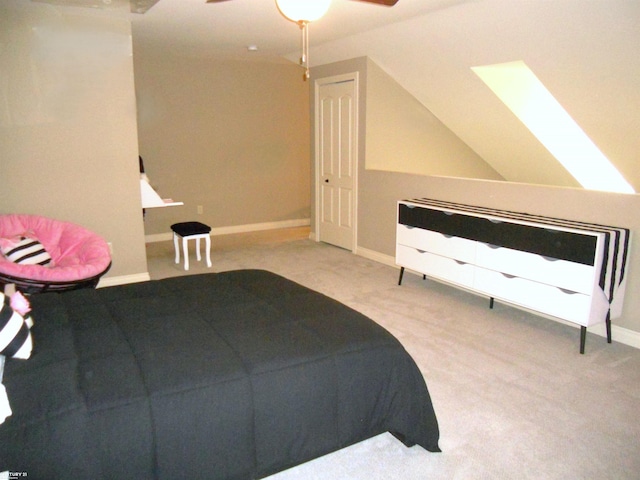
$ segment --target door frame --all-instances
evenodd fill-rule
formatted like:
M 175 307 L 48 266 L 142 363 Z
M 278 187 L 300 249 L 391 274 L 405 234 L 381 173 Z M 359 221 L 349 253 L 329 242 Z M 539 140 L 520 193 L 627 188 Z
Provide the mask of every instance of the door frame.
M 353 191 L 352 220 L 353 232 L 351 250 L 352 253 L 356 253 L 358 242 L 358 189 L 359 167 L 360 163 L 359 142 L 360 109 L 359 90 L 360 86 L 359 81 L 359 71 L 353 71 L 348 73 L 319 78 L 314 81 L 314 184 L 315 221 L 314 223 L 315 239 L 318 242 L 322 241 L 322 237 L 320 229 L 320 211 L 321 207 L 320 196 L 320 188 L 321 184 L 320 171 L 320 141 L 319 137 L 320 97 L 320 87 L 324 85 L 349 81 L 354 81 L 354 103 L 355 109 L 354 116 L 354 142 Z

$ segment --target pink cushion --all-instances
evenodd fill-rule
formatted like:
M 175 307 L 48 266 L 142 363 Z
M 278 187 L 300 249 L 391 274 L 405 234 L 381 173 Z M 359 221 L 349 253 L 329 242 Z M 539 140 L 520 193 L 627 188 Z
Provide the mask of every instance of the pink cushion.
M 0 215 L 0 238 L 9 239 L 23 235 L 38 239 L 52 258 L 53 267 L 46 267 L 39 265 L 19 265 L 8 260 L 0 254 L 0 272 L 15 277 L 46 281 L 73 281 L 91 278 L 103 272 L 110 265 L 111 257 L 108 245 L 102 237 L 78 225 L 35 215 L 8 214 L 10 215 Z

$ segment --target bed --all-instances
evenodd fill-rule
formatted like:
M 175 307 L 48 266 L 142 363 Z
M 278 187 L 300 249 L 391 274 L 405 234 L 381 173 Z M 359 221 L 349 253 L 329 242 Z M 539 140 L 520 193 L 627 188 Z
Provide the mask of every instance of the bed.
M 439 428 L 425 380 L 411 357 L 390 333 L 363 315 L 334 300 L 273 273 L 262 270 L 239 270 L 188 276 L 99 289 L 76 290 L 62 293 L 42 293 L 31 295 L 33 352 L 29 361 L 6 361 L 4 382 L 14 412 L 0 427 L 0 470 L 27 472 L 29 478 L 64 479 L 130 478 L 143 479 L 203 478 L 228 480 L 261 478 L 388 431 L 408 446 L 417 445 L 438 453 Z

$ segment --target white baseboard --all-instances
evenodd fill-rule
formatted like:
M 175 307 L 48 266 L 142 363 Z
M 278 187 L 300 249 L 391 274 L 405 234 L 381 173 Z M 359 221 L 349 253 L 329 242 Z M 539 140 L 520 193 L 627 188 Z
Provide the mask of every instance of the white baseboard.
M 640 349 L 640 332 L 633 331 L 616 325 L 612 321 L 612 340 L 632 347 Z M 398 268 L 395 262 L 395 257 L 387 255 L 361 247 L 356 247 L 356 254 L 365 258 L 390 266 Z M 588 328 L 588 332 L 593 333 L 606 338 L 606 327 L 604 323 L 601 323 Z M 553 317 L 527 310 L 532 313 L 579 329 L 579 325 Z
M 286 228 L 292 228 L 306 226 L 310 225 L 310 218 L 302 218 L 304 219 L 287 220 L 283 221 L 262 223 L 212 228 L 211 236 L 253 232 Z M 145 243 L 151 243 L 172 240 L 173 236 L 172 232 L 166 232 L 164 233 L 145 235 Z
M 390 266 L 396 267 L 395 257 L 383 254 L 379 252 L 361 247 L 357 246 L 356 249 L 356 254 L 365 258 Z
M 142 282 L 150 280 L 150 276 L 148 272 L 135 274 L 101 278 L 98 284 L 97 288 L 134 283 Z
M 632 347 L 640 349 L 640 332 L 633 331 L 623 327 L 618 326 L 612 323 L 611 332 L 612 330 L 612 340 Z M 603 337 L 606 337 L 606 327 L 604 323 L 587 328 L 589 332 L 594 333 Z

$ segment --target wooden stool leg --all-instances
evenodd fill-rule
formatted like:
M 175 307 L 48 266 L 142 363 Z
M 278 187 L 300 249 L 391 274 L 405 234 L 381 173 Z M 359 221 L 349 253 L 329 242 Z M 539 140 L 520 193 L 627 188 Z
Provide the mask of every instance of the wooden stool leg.
M 188 245 L 188 239 L 187 237 L 183 237 L 182 242 L 183 246 L 184 260 L 184 269 L 188 271 L 189 270 L 189 266 Z
M 180 263 L 180 252 L 178 239 L 178 235 L 175 233 L 173 233 L 173 237 L 175 253 L 175 262 L 176 264 Z
M 205 251 L 206 255 L 207 266 L 210 268 L 212 265 L 210 252 L 211 250 L 211 239 L 209 235 L 208 234 L 205 238 L 206 252 Z

